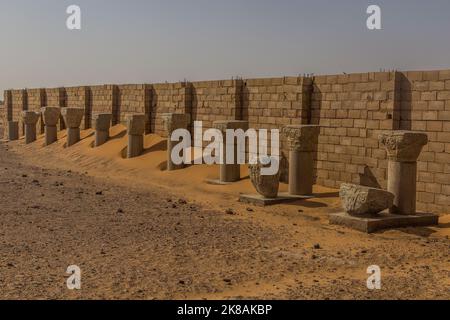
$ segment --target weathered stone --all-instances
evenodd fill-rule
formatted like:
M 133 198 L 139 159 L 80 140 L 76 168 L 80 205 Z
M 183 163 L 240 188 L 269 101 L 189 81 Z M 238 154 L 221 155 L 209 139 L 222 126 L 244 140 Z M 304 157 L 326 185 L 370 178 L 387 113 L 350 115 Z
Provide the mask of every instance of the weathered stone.
M 40 113 L 37 113 L 33 111 L 23 111 L 21 115 L 22 116 L 22 120 L 25 126 L 25 143 L 28 144 L 33 142 L 36 141 L 37 135 L 36 124 L 40 117 Z
M 80 127 L 83 116 L 84 116 L 85 110 L 81 108 L 62 108 L 62 115 L 67 128 L 67 146 L 69 147 L 75 144 L 80 141 Z
M 170 171 L 180 169 L 184 167 L 184 164 L 176 165 L 172 160 L 172 149 L 176 146 L 178 142 L 172 141 L 171 136 L 174 131 L 178 129 L 187 129 L 189 124 L 190 119 L 190 115 L 186 114 L 164 113 L 166 114 L 162 114 L 163 123 L 166 136 L 167 134 L 167 170 Z
M 393 205 L 394 195 L 389 192 L 384 190 L 351 184 L 345 183 L 341 185 L 340 192 L 340 196 L 344 210 L 351 215 L 360 216 L 377 214 L 389 208 Z
M 145 124 L 145 120 L 146 116 L 142 114 L 130 114 L 132 115 L 127 115 L 126 119 L 127 125 L 128 139 L 127 158 L 131 158 L 139 156 L 143 152 L 144 146 L 144 140 Z
M 313 193 L 314 175 L 314 151 L 316 148 L 320 131 L 320 127 L 316 125 L 293 125 L 284 127 L 282 131 L 289 143 L 289 193 L 293 195 L 309 195 Z
M 387 190 L 395 195 L 394 203 L 390 210 L 391 214 L 414 215 L 416 212 L 417 173 L 417 160 L 423 148 L 428 142 L 428 138 L 426 133 L 406 131 L 392 131 L 381 134 L 379 138 L 381 145 L 385 147 L 389 158 L 388 169 L 388 185 Z
M 59 120 L 61 109 L 58 107 L 44 107 L 40 109 L 42 114 L 44 124 L 45 126 L 45 145 L 49 145 L 57 141 L 57 124 Z
M 59 119 L 61 112 L 61 108 L 57 107 L 44 107 L 40 109 L 42 114 L 45 126 L 56 126 L 59 120 Z
M 130 114 L 126 116 L 127 130 L 128 135 L 143 135 L 145 132 L 145 122 L 146 116 L 143 114 Z
M 237 162 L 237 146 L 236 141 L 233 142 L 234 146 L 235 164 L 226 164 L 223 158 L 223 164 L 220 164 L 220 174 L 219 183 L 229 183 L 241 180 L 240 179 L 240 166 Z M 227 152 L 226 130 L 234 130 L 241 129 L 245 132 L 248 128 L 248 121 L 232 120 L 224 120 L 222 121 L 216 121 L 213 123 L 213 127 L 221 131 L 223 135 L 224 139 L 223 150 L 224 158 Z
M 85 110 L 81 108 L 62 108 L 61 111 L 65 124 L 67 128 L 79 128 L 81 124 L 81 122 L 85 112 Z
M 421 152 L 423 147 L 428 143 L 428 138 L 427 134 L 421 132 L 403 131 L 392 131 L 380 134 L 379 139 L 382 146 L 384 146 L 387 152 L 389 159 L 393 161 L 404 162 L 416 162 Z
M 98 114 L 94 115 L 95 138 L 95 147 L 98 147 L 102 145 L 108 141 L 109 137 L 109 132 L 111 124 L 112 118 L 112 114 L 106 114 Z
M 16 121 L 9 121 L 8 124 L 8 140 L 10 141 L 14 141 L 19 139 L 19 123 Z
M 261 175 L 261 169 L 265 167 L 270 167 L 270 165 L 264 165 L 259 163 L 257 164 L 249 164 L 249 174 L 251 181 L 257 192 L 266 198 L 272 199 L 277 198 L 279 189 L 279 185 L 280 171 L 279 171 L 274 175 Z

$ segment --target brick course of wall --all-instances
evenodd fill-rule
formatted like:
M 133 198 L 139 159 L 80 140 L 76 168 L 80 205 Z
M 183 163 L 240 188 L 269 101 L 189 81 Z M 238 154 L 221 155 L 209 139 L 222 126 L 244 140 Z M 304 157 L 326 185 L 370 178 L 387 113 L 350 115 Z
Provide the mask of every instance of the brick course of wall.
M 215 120 L 247 120 L 252 129 L 278 129 L 291 124 L 316 124 L 321 126 L 315 161 L 317 184 L 337 188 L 344 182 L 348 182 L 385 188 L 387 181 L 387 154 L 378 142 L 378 135 L 385 130 L 410 130 L 426 132 L 430 141 L 421 154 L 418 165 L 418 208 L 422 211 L 442 213 L 450 211 L 450 70 L 416 72 L 383 72 L 317 76 L 313 78 L 295 77 L 237 80 L 207 81 L 188 83 L 120 85 L 109 85 L 85 87 L 46 89 L 46 104 L 63 107 L 73 104 L 77 106 L 90 106 L 93 114 L 103 112 L 114 113 L 113 124 L 123 121 L 126 113 L 146 113 L 149 119 L 147 131 L 163 135 L 161 114 L 170 112 L 191 114 L 191 121 L 203 121 L 204 129 L 210 128 Z M 9 90 L 5 92 L 4 118 L 17 120 L 21 110 L 38 105 L 35 91 Z M 76 94 L 85 90 L 91 91 L 91 100 L 87 102 L 88 94 Z M 282 138 L 282 151 L 286 156 L 288 151 Z
M 376 187 L 386 187 L 387 171 L 387 164 L 386 153 L 380 145 L 378 139 L 379 134 L 384 130 L 394 130 L 394 111 L 396 103 L 396 74 L 392 73 L 378 73 L 324 76 L 314 78 L 311 109 L 311 123 L 321 125 L 317 157 L 317 183 L 329 187 L 338 188 L 341 183 L 348 182 Z
M 192 83 L 192 118 L 197 121 L 202 121 L 204 129 L 212 128 L 213 122 L 221 120 L 242 120 L 242 110 L 241 106 L 242 102 L 242 98 L 243 80 L 224 80 L 222 81 L 205 81 Z

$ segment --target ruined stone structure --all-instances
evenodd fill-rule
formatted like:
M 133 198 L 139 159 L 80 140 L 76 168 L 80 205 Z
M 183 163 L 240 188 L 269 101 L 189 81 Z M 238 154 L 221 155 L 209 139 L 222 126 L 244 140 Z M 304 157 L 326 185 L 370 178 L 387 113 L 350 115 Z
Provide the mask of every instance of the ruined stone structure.
M 49 145 L 57 141 L 57 127 L 60 117 L 60 112 L 61 112 L 59 107 L 43 107 L 41 110 L 42 115 L 45 127 L 45 145 Z
M 224 145 L 223 146 L 223 162 L 220 166 L 220 172 L 219 183 L 228 183 L 238 181 L 240 180 L 240 166 L 237 162 L 237 156 L 238 152 L 237 147 L 237 142 L 235 138 L 233 142 L 228 142 L 227 137 L 226 130 L 230 129 L 235 130 L 241 129 L 245 131 L 248 129 L 248 121 L 230 120 L 222 120 L 220 121 L 216 121 L 213 123 L 213 127 L 218 130 L 222 133 Z M 226 164 L 227 145 L 232 143 L 234 150 L 234 156 L 235 154 L 234 164 Z
M 205 129 L 212 127 L 214 120 L 238 120 L 247 121 L 250 128 L 280 129 L 289 125 L 320 125 L 320 133 L 314 157 L 314 172 L 315 182 L 328 187 L 339 188 L 342 183 L 350 183 L 378 188 L 388 188 L 388 157 L 378 138 L 382 132 L 393 130 L 409 130 L 426 133 L 429 141 L 418 158 L 417 167 L 417 210 L 425 212 L 450 212 L 450 70 L 436 70 L 438 71 L 382 72 L 317 76 L 313 78 L 297 77 L 170 83 L 160 84 L 111 85 L 68 88 L 19 90 L 7 90 L 3 96 L 7 121 L 20 121 L 20 112 L 44 105 L 53 105 L 61 108 L 85 105 L 85 117 L 90 118 L 99 113 L 113 113 L 112 125 L 117 124 L 129 113 L 145 114 L 145 131 L 165 135 L 161 113 L 181 113 L 190 114 L 190 127 L 194 121 L 202 121 Z M 284 140 L 282 153 L 287 157 L 290 145 Z M 86 92 L 76 95 L 71 91 Z M 20 124 L 20 136 L 24 133 Z
M 262 175 L 261 170 L 265 165 L 259 163 L 255 164 L 249 164 L 249 174 L 251 181 L 257 192 L 265 198 L 274 199 L 278 197 L 280 172 L 279 171 L 274 175 Z
M 37 136 L 36 127 L 37 123 L 41 116 L 40 112 L 28 111 L 23 111 L 22 114 L 22 120 L 25 126 L 25 143 L 28 144 L 33 142 L 36 141 Z
M 13 141 L 18 140 L 19 138 L 19 122 L 17 121 L 9 121 L 8 124 L 8 140 Z
M 374 215 L 392 207 L 394 200 L 394 194 L 384 190 L 352 184 L 342 184 L 340 190 L 340 196 L 344 210 L 349 214 L 357 216 Z
M 85 111 L 84 109 L 80 108 L 73 108 L 63 108 L 61 111 L 67 131 L 67 148 L 75 144 L 80 141 L 80 127 Z
M 130 114 L 126 116 L 127 129 L 128 139 L 127 158 L 133 158 L 139 156 L 142 152 L 144 148 L 145 119 L 145 115 L 139 114 Z
M 313 190 L 314 178 L 314 152 L 317 148 L 318 139 L 320 131 L 320 127 L 316 125 L 291 125 L 283 128 L 283 134 L 286 136 L 289 143 L 289 193 L 292 195 L 311 195 Z
M 418 132 L 402 131 L 392 131 L 380 135 L 380 142 L 386 148 L 389 160 L 388 165 L 388 191 L 392 192 L 395 196 L 394 206 L 391 209 L 391 213 L 397 214 L 410 215 L 416 213 L 416 197 L 417 175 L 417 160 L 423 148 L 428 142 L 428 138 L 426 134 Z
M 105 113 L 103 114 L 96 114 L 93 119 L 95 132 L 95 147 L 98 147 L 102 145 L 107 142 L 110 136 L 109 132 L 111 124 L 112 118 L 112 114 Z
M 172 149 L 179 143 L 176 141 L 172 141 L 171 136 L 174 131 L 178 129 L 188 129 L 190 120 L 190 114 L 183 114 L 167 113 L 162 115 L 162 117 L 167 137 L 167 170 L 171 171 L 183 168 L 185 164 L 175 164 L 172 160 Z

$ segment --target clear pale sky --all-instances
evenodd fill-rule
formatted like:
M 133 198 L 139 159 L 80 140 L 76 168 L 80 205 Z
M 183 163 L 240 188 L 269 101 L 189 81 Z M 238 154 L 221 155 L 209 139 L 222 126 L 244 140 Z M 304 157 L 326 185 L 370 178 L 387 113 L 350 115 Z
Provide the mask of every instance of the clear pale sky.
M 0 90 L 11 88 L 23 88 L 113 83 L 145 83 L 186 80 L 228 79 L 233 76 L 254 77 L 293 75 L 304 73 L 325 74 L 376 71 L 381 68 L 402 70 L 450 68 L 450 0 L 337 0 L 111 0 L 0 0 Z M 369 4 L 378 4 L 382 10 L 382 31 L 369 31 L 366 27 L 366 10 Z M 66 8 L 73 3 L 82 8 L 82 31 L 69 31 L 66 27 Z

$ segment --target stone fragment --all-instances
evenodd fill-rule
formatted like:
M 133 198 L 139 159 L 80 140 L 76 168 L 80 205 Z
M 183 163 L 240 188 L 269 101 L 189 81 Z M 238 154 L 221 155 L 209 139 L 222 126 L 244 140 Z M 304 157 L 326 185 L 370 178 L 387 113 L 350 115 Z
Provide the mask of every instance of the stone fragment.
M 384 190 L 346 183 L 341 185 L 340 192 L 340 196 L 344 210 L 349 214 L 354 216 L 375 215 L 393 206 L 394 194 Z
M 265 165 L 260 163 L 256 164 L 249 164 L 249 173 L 251 181 L 257 192 L 264 197 L 269 199 L 273 199 L 277 198 L 279 189 L 279 185 L 280 171 L 279 171 L 274 175 L 262 175 L 261 170 Z

